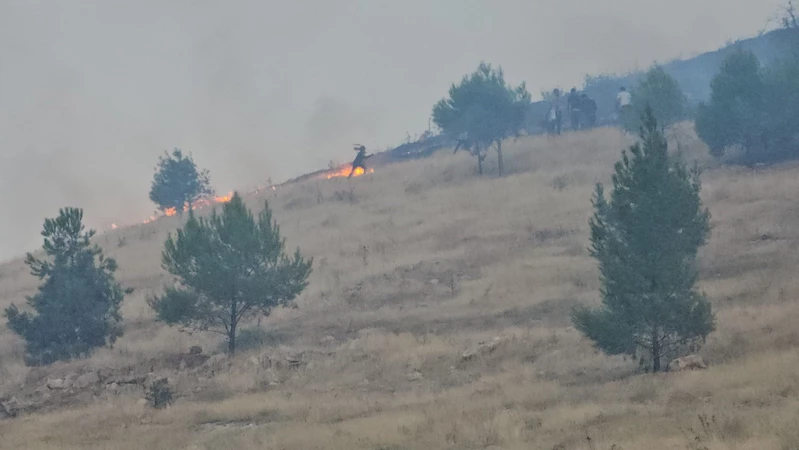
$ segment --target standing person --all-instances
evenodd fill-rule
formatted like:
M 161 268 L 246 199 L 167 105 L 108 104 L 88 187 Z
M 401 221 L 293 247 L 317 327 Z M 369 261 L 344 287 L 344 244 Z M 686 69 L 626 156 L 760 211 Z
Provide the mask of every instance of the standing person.
M 576 131 L 580 128 L 581 108 L 581 100 L 580 96 L 577 92 L 576 88 L 572 88 L 567 98 L 567 105 L 570 117 L 571 129 Z
M 581 94 L 581 111 L 583 112 L 585 120 L 585 124 L 587 128 L 592 128 L 596 125 L 597 113 L 598 108 L 596 102 L 585 94 Z
M 365 146 L 361 145 L 354 148 L 358 152 L 352 164 L 352 169 L 350 173 L 347 178 L 350 179 L 353 175 L 356 169 L 356 168 L 360 168 L 366 171 L 365 160 L 374 155 L 366 155 L 366 150 Z
M 550 113 L 549 111 L 550 128 L 551 132 L 560 136 L 562 128 L 562 106 L 563 100 L 559 89 L 554 89 L 550 102 Z
M 632 101 L 632 97 L 630 93 L 622 86 L 617 96 L 616 105 L 617 114 L 620 120 L 624 116 L 625 116 L 628 110 L 630 109 Z

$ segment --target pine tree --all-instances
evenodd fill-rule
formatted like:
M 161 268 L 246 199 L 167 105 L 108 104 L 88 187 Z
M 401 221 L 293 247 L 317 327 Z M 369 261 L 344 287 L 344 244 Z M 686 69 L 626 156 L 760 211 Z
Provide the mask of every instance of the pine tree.
M 13 304 L 5 310 L 9 328 L 26 340 L 26 358 L 29 365 L 40 365 L 87 355 L 94 349 L 114 342 L 121 334 L 121 319 L 119 308 L 125 294 L 133 289 L 123 290 L 113 278 L 117 267 L 115 260 L 104 257 L 102 251 L 90 242 L 95 230 L 84 231 L 83 210 L 75 208 L 60 209 L 58 218 L 45 220 L 42 234 L 45 238 L 43 249 L 49 260 L 35 258 L 32 254 L 28 254 L 25 263 L 30 267 L 32 275 L 43 281 L 35 295 L 27 298 L 27 304 L 35 312 L 22 312 Z
M 753 153 L 767 147 L 768 141 L 765 125 L 768 121 L 764 109 L 764 97 L 765 86 L 763 76 L 763 71 L 757 58 L 753 53 L 738 49 L 725 59 L 719 71 L 712 80 L 710 101 L 699 105 L 695 127 L 698 135 L 707 143 L 713 155 L 720 156 L 730 147 L 740 145 L 748 155 L 749 162 L 754 162 Z
M 651 356 L 652 371 L 660 372 L 664 360 L 702 342 L 714 329 L 714 317 L 708 299 L 696 290 L 697 277 L 696 256 L 699 248 L 705 243 L 709 233 L 709 213 L 702 205 L 699 195 L 700 185 L 697 169 L 688 170 L 683 162 L 668 155 L 667 143 L 657 124 L 651 109 L 646 109 L 642 120 L 641 143 L 634 144 L 616 165 L 611 196 L 606 200 L 602 184 L 598 184 L 593 202 L 595 213 L 590 223 L 591 235 L 591 255 L 600 263 L 602 304 L 599 308 L 580 307 L 572 313 L 575 326 L 607 354 L 633 354 L 642 350 Z
M 192 204 L 204 196 L 213 195 L 214 191 L 210 186 L 210 178 L 207 170 L 198 171 L 195 163 L 191 155 L 184 155 L 180 149 L 174 149 L 171 156 L 166 153 L 160 157 L 151 187 L 149 197 L 158 207 L 162 211 L 174 209 L 178 215 L 182 215 L 184 208 L 191 209 Z
M 433 122 L 449 135 L 458 138 L 459 142 L 456 152 L 461 147 L 478 158 L 478 173 L 483 174 L 483 162 L 492 144 L 497 151 L 499 176 L 504 173 L 504 163 L 502 149 L 502 140 L 520 134 L 530 103 L 531 96 L 523 83 L 515 88 L 508 85 L 505 81 L 502 69 L 493 70 L 490 64 L 481 63 L 476 71 L 469 76 L 465 76 L 458 85 L 453 84 L 449 91 L 449 97 L 438 102 L 433 109 Z
M 209 219 L 196 218 L 190 210 L 188 222 L 176 235 L 168 237 L 162 255 L 163 268 L 174 276 L 177 284 L 167 288 L 163 296 L 150 299 L 149 304 L 156 312 L 159 319 L 170 325 L 177 324 L 196 329 L 219 332 L 227 337 L 229 354 L 235 354 L 236 340 L 240 322 L 260 316 L 267 316 L 274 307 L 288 305 L 308 285 L 307 280 L 311 272 L 312 259 L 305 260 L 297 249 L 291 258 L 284 253 L 285 244 L 267 203 L 256 221 L 251 212 L 247 209 L 238 193 L 234 193 L 231 201 L 223 205 L 221 216 L 214 210 Z
M 688 101 L 677 80 L 672 77 L 660 66 L 656 65 L 649 70 L 637 86 L 632 89 L 632 109 L 629 115 L 623 117 L 625 129 L 636 133 L 642 126 L 641 119 L 647 106 L 651 107 L 655 118 L 663 131 L 678 122 L 685 119 L 688 115 Z

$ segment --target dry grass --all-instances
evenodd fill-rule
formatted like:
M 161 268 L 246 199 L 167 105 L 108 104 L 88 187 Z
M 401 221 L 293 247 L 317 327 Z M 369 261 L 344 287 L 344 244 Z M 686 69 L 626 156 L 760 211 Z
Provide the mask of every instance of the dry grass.
M 247 362 L 257 351 L 238 356 L 234 368 L 205 381 L 203 394 L 183 398 L 166 411 L 144 410 L 133 396 L 105 397 L 57 411 L 0 422 L 0 447 L 42 449 L 261 449 L 356 449 L 485 448 L 493 445 L 508 449 L 799 449 L 799 358 L 797 253 L 799 169 L 791 165 L 753 171 L 715 166 L 687 126 L 674 136 L 682 152 L 705 167 L 703 196 L 713 215 L 713 237 L 701 253 L 702 285 L 718 312 L 718 329 L 702 352 L 712 367 L 703 373 L 636 375 L 633 363 L 599 354 L 570 327 L 568 315 L 573 305 L 597 301 L 596 266 L 586 252 L 592 185 L 607 181 L 613 164 L 631 140 L 611 128 L 557 138 L 526 138 L 506 145 L 509 176 L 477 178 L 472 158 L 443 152 L 431 159 L 393 165 L 357 179 L 311 181 L 247 200 L 254 209 L 268 198 L 289 242 L 316 259 L 311 285 L 298 301 L 299 309 L 278 311 L 263 324 L 278 347 L 311 355 L 305 368 L 277 374 L 280 384 L 269 385 L 265 372 Z M 214 336 L 182 334 L 154 323 L 143 299 L 167 282 L 159 267 L 159 250 L 167 233 L 178 225 L 177 219 L 164 219 L 152 224 L 108 233 L 97 239 L 119 261 L 121 282 L 138 290 L 124 304 L 127 333 L 114 350 L 102 350 L 89 360 L 53 368 L 123 366 L 199 344 L 213 350 L 219 344 Z M 25 379 L 19 341 L 0 326 L 0 394 Z M 0 307 L 20 301 L 36 287 L 19 260 L 0 267 Z M 498 335 L 509 338 L 498 349 L 473 361 L 461 361 L 459 353 L 473 344 Z M 319 343 L 328 334 L 336 339 L 331 345 Z

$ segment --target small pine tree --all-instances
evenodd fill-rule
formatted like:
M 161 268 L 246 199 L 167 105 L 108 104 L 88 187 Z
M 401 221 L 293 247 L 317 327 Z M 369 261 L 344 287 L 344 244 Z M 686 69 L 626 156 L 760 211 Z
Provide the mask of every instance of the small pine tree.
M 88 355 L 94 349 L 114 342 L 121 334 L 119 307 L 126 293 L 131 293 L 132 289 L 123 290 L 113 277 L 117 267 L 114 259 L 104 257 L 100 249 L 89 242 L 95 230 L 84 231 L 83 210 L 75 208 L 61 209 L 57 218 L 45 220 L 42 234 L 45 238 L 43 248 L 49 260 L 35 258 L 32 254 L 28 254 L 25 262 L 30 268 L 33 275 L 44 282 L 39 286 L 37 294 L 27 298 L 27 303 L 34 312 L 22 312 L 13 304 L 5 310 L 9 328 L 26 340 L 26 358 L 29 365 L 41 365 Z
M 252 318 L 268 315 L 274 307 L 288 305 L 307 285 L 307 280 L 311 272 L 312 259 L 304 260 L 297 249 L 292 258 L 284 254 L 285 242 L 267 204 L 256 221 L 236 192 L 230 201 L 223 206 L 221 216 L 214 209 L 209 219 L 196 218 L 190 210 L 188 222 L 176 235 L 168 237 L 162 255 L 163 268 L 175 277 L 177 285 L 167 288 L 163 296 L 151 298 L 149 302 L 159 319 L 170 325 L 177 324 L 196 329 L 220 332 L 227 337 L 229 354 L 235 354 L 236 339 L 240 323 Z
M 651 107 L 655 118 L 663 131 L 682 120 L 688 116 L 688 102 L 677 80 L 672 77 L 660 66 L 656 65 L 648 71 L 638 85 L 632 89 L 632 108 L 626 116 L 622 118 L 624 126 L 628 131 L 636 132 L 642 128 L 641 118 L 647 105 Z
M 171 155 L 167 153 L 160 157 L 157 165 L 149 196 L 150 200 L 154 202 L 162 212 L 173 209 L 181 216 L 185 206 L 190 210 L 192 204 L 204 196 L 213 195 L 214 191 L 210 186 L 210 178 L 207 170 L 198 171 L 195 163 L 191 155 L 184 155 L 182 150 L 175 148 Z
M 517 87 L 512 87 L 505 82 L 502 68 L 494 70 L 490 64 L 481 63 L 475 72 L 463 78 L 459 85 L 453 84 L 449 91 L 449 97 L 438 102 L 433 109 L 433 122 L 448 135 L 459 138 L 458 148 L 463 148 L 478 158 L 478 173 L 483 174 L 483 162 L 489 149 L 493 144 L 497 151 L 499 176 L 504 173 L 504 163 L 502 149 L 502 140 L 519 134 L 524 126 L 531 100 L 531 96 L 523 83 Z
M 653 372 L 661 371 L 663 360 L 703 341 L 714 329 L 714 317 L 707 299 L 695 290 L 697 272 L 695 260 L 699 247 L 704 244 L 709 233 L 709 213 L 702 205 L 699 195 L 700 183 L 697 170 L 688 170 L 680 160 L 672 160 L 668 154 L 667 145 L 650 108 L 643 116 L 642 143 L 634 144 L 616 165 L 610 201 L 606 200 L 602 184 L 597 185 L 594 201 L 595 214 L 590 223 L 592 256 L 598 260 L 602 285 L 602 306 L 596 309 L 585 307 L 574 310 L 573 321 L 577 329 L 594 341 L 597 347 L 610 354 L 633 354 L 641 349 L 651 356 Z

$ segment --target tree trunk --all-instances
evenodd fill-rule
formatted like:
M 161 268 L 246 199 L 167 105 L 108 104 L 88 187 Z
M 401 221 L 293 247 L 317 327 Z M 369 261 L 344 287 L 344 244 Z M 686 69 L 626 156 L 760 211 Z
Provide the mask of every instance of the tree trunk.
M 228 334 L 228 353 L 231 357 L 235 354 L 236 340 L 236 329 L 235 325 L 230 327 L 231 328 Z
M 232 300 L 231 304 L 230 319 L 230 324 L 228 332 L 228 352 L 231 357 L 235 354 L 236 344 L 237 323 L 236 319 L 237 311 L 236 306 L 236 302 Z
M 478 173 L 479 175 L 483 175 L 483 159 L 484 159 L 482 155 L 478 153 L 477 157 L 478 159 Z
M 499 177 L 503 176 L 504 170 L 504 162 L 502 150 L 502 143 L 501 141 L 497 141 L 496 147 L 497 145 L 498 159 L 498 167 Z
M 653 373 L 661 372 L 661 355 L 662 351 L 658 337 L 657 329 L 655 328 L 652 332 L 652 343 Z

